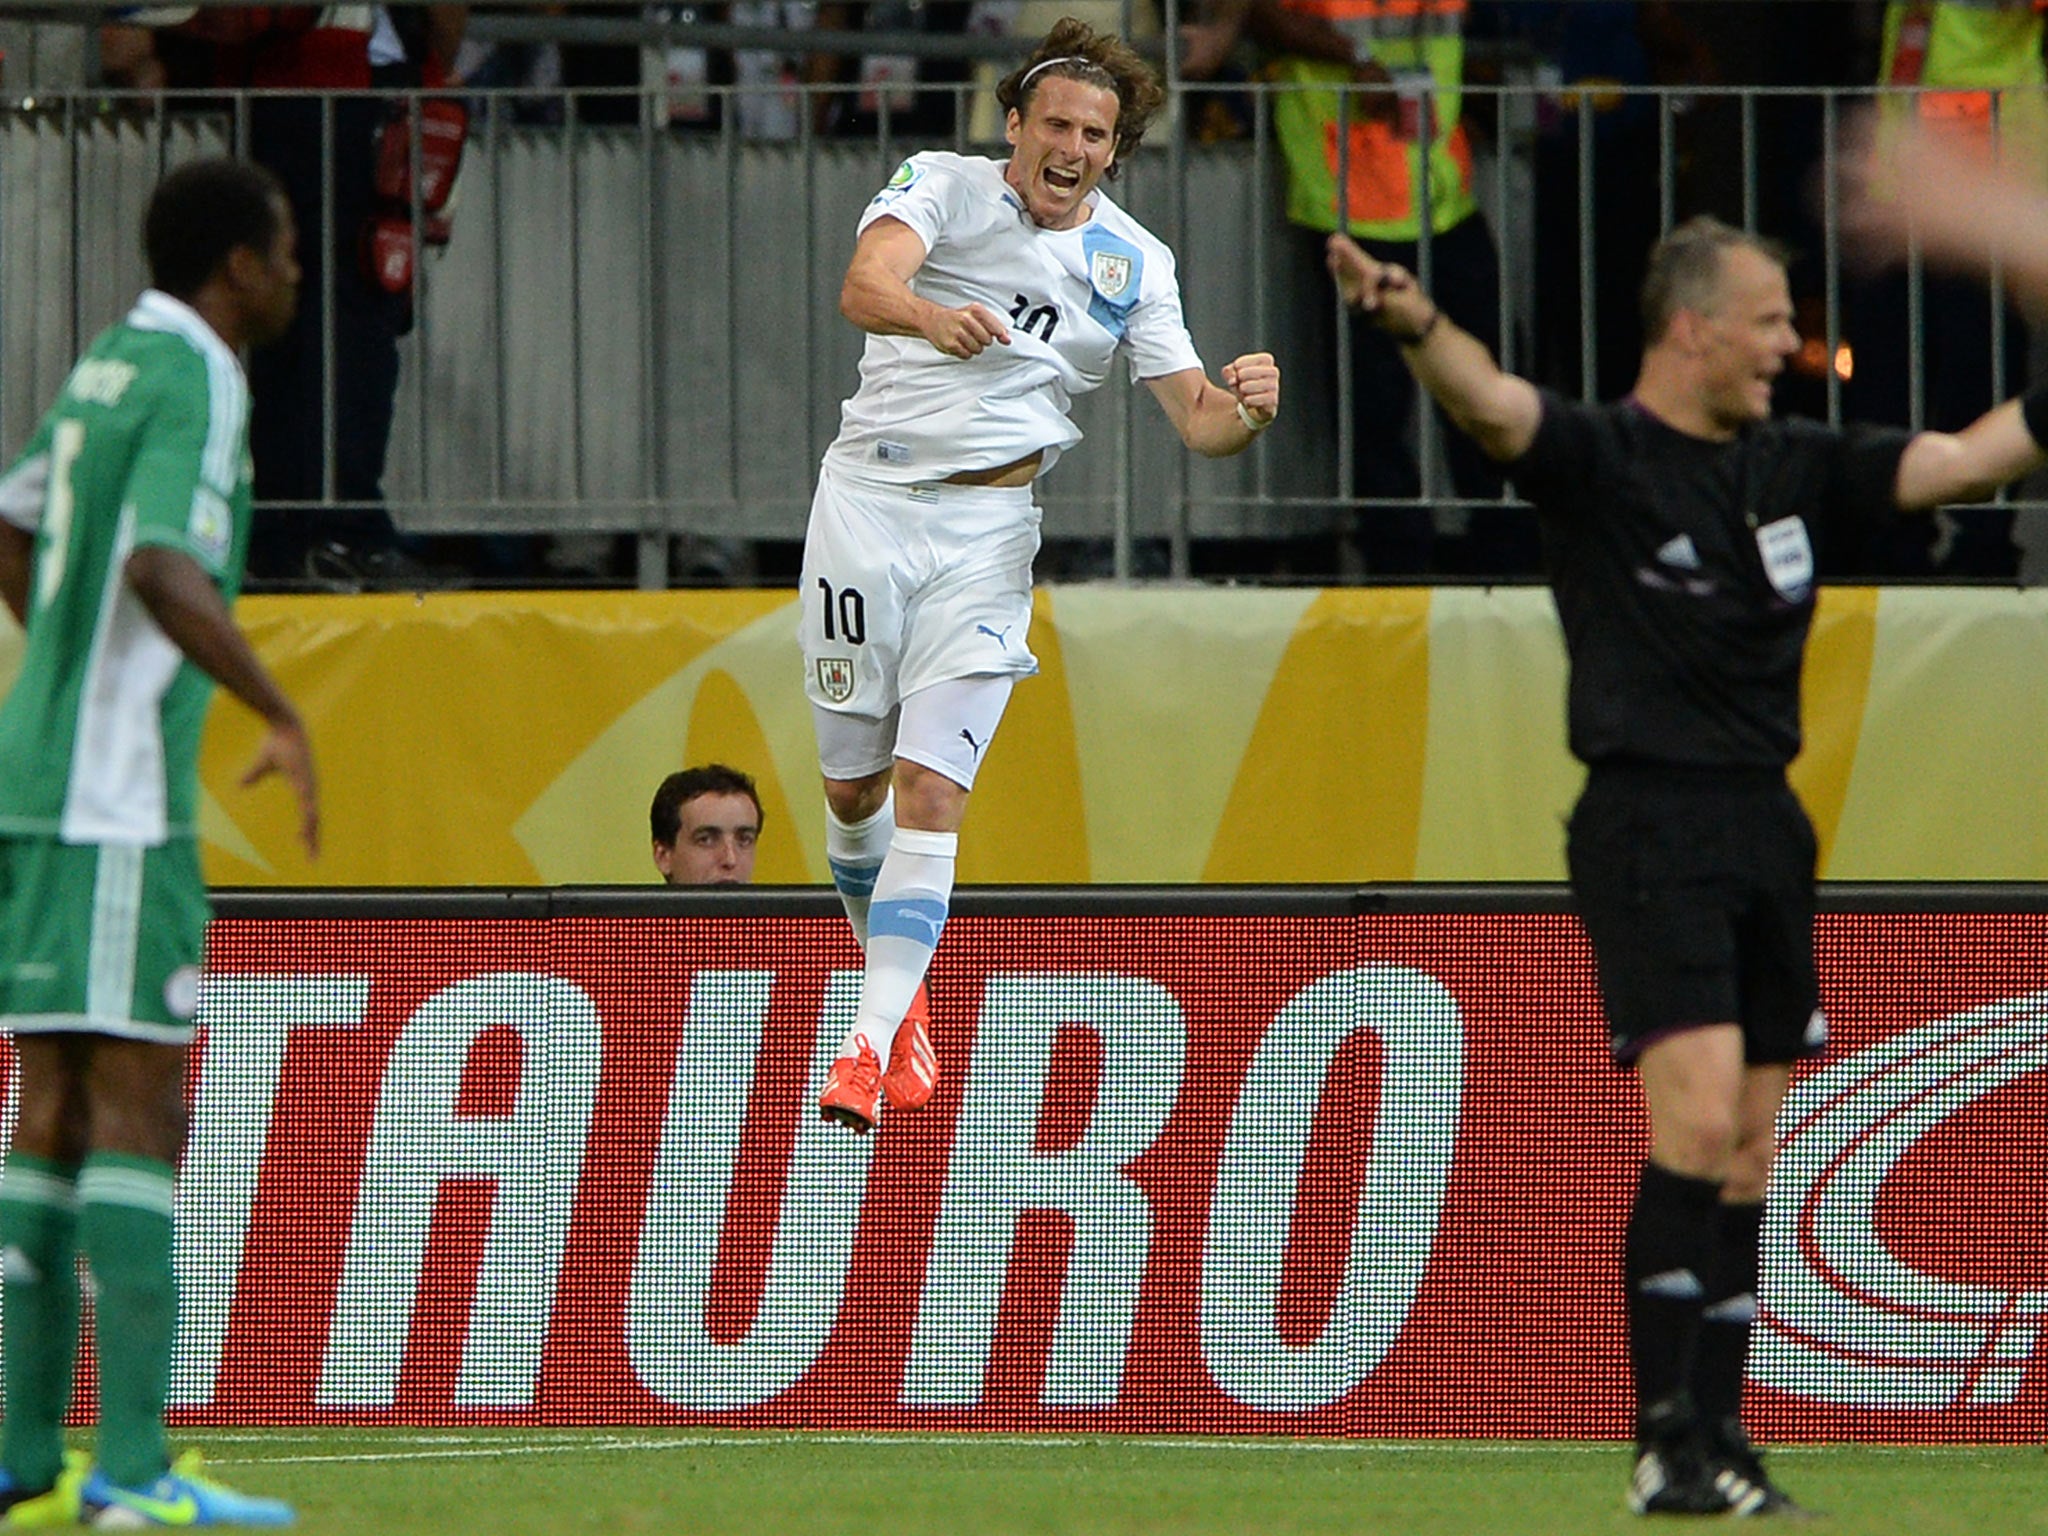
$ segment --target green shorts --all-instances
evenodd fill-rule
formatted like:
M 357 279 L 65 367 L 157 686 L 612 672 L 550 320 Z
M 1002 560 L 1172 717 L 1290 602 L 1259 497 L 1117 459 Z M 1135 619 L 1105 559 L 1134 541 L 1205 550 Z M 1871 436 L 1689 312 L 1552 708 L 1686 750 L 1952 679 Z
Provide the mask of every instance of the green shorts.
M 193 1036 L 205 929 L 210 910 L 195 840 L 181 837 L 157 848 L 115 844 L 70 844 L 34 838 L 0 838 L 0 1030 L 15 1032 L 84 1032 L 173 1044 L 187 1043 Z

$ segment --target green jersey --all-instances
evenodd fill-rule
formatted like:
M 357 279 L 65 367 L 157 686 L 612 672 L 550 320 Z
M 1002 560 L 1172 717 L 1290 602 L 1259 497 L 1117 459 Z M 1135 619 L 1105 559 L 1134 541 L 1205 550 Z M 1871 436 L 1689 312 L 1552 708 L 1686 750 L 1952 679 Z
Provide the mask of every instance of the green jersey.
M 154 845 L 194 834 L 199 743 L 212 683 L 156 625 L 123 575 L 127 556 L 145 545 L 173 548 L 197 560 L 232 602 L 241 582 L 250 522 L 249 391 L 238 359 L 194 309 L 152 289 L 81 358 L 23 454 L 0 480 L 0 517 L 35 534 L 24 653 L 18 679 L 0 708 L 0 834 L 54 836 L 65 842 Z

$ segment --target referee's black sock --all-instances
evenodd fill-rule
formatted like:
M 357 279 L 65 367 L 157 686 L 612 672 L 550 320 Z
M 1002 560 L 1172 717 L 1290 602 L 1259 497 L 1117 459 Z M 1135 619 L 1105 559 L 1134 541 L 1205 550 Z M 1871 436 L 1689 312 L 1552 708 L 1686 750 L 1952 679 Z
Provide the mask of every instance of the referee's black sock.
M 1719 1183 L 1689 1177 L 1645 1161 L 1627 1228 L 1624 1263 L 1631 1358 L 1637 1395 L 1639 1428 L 1652 1418 L 1668 1423 L 1676 1407 L 1688 1403 L 1706 1283 L 1719 1243 Z
M 1760 1272 L 1760 1233 L 1764 1207 L 1761 1202 L 1721 1205 L 1715 1257 L 1707 1276 L 1692 1379 L 1693 1396 L 1702 1421 L 1713 1427 L 1726 1419 L 1738 1419 Z

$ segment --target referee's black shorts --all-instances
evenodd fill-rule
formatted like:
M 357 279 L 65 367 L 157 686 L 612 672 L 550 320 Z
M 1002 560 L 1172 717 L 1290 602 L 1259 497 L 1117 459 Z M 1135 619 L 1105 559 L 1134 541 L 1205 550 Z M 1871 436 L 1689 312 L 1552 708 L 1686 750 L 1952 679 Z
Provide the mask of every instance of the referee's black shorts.
M 1817 845 L 1810 821 L 1779 770 L 1698 768 L 1636 763 L 1594 765 L 1569 822 L 1567 856 L 1576 905 L 1594 951 L 1616 1061 L 1628 1065 L 1656 1040 L 1694 1026 L 1739 1023 L 1749 1064 L 1784 1063 L 1822 1050 L 1826 1036 L 1812 951 Z

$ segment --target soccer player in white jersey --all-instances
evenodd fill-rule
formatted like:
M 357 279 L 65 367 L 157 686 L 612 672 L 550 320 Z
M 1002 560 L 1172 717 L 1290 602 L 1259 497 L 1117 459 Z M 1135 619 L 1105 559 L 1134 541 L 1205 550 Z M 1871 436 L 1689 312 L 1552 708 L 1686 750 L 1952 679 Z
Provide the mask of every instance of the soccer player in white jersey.
M 6 1419 L 0 1434 L 0 1527 L 289 1524 L 289 1505 L 239 1494 L 201 1475 L 194 1454 L 169 1461 L 163 1422 L 174 1336 L 173 1181 L 185 1129 L 182 1101 L 208 905 L 196 844 L 197 756 L 211 685 L 217 680 L 269 724 L 246 783 L 276 772 L 296 791 L 302 840 L 317 852 L 318 814 L 313 755 L 298 715 L 236 627 L 229 606 L 241 582 L 250 526 L 249 393 L 236 351 L 280 335 L 294 313 L 300 276 L 289 204 L 270 173 L 242 162 L 203 159 L 172 172 L 151 196 L 143 233 L 153 285 L 78 361 L 23 454 L 0 480 L 0 595 L 26 630 L 21 669 L 0 713 L 0 1027 L 16 1037 L 20 1116 L 0 1177 Z M 80 1317 L 79 1253 L 92 1271 L 100 1402 L 95 1465 L 63 1448 Z
M 1040 516 L 1030 487 L 1082 436 L 1066 414 L 1072 397 L 1102 385 L 1122 352 L 1192 450 L 1214 457 L 1242 452 L 1278 413 L 1280 372 L 1267 352 L 1238 356 L 1211 382 L 1185 328 L 1172 253 L 1102 191 L 1165 98 L 1156 76 L 1122 41 L 1067 17 L 998 88 L 1012 151 L 1007 162 L 932 151 L 909 158 L 867 208 L 841 294 L 841 313 L 868 333 L 859 383 L 822 465 L 804 548 L 799 627 L 827 800 L 829 866 L 866 961 L 858 1012 L 820 1097 L 822 1115 L 865 1134 L 889 1105 L 914 1109 L 929 1100 L 939 1073 L 927 1032 L 923 982 L 949 908 L 959 830 L 975 776 L 1017 679 L 1038 670 L 1027 639 Z

